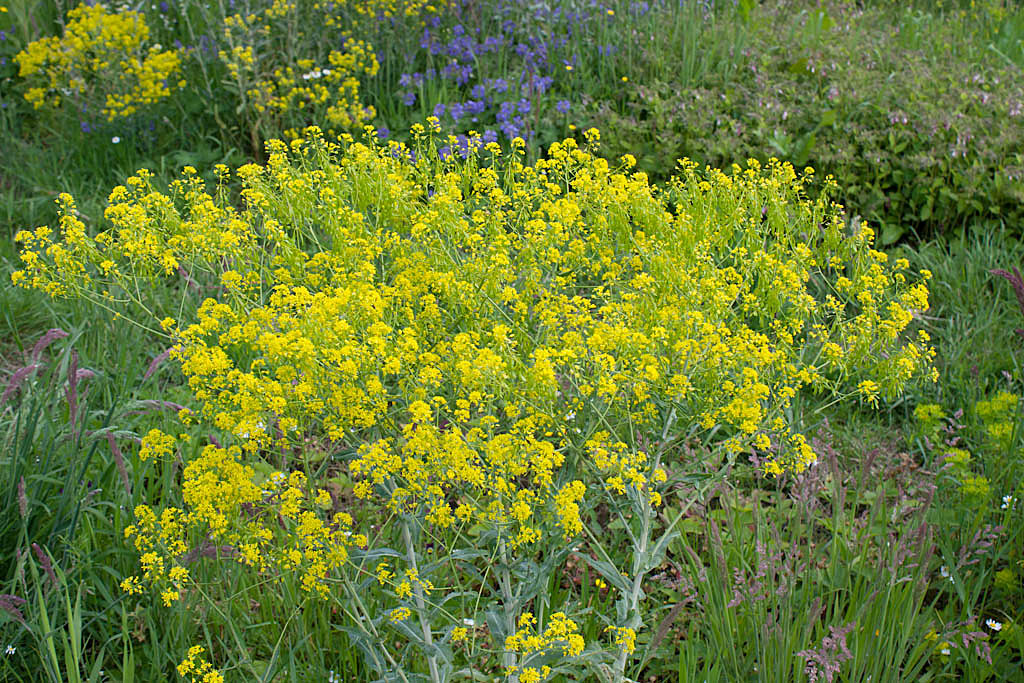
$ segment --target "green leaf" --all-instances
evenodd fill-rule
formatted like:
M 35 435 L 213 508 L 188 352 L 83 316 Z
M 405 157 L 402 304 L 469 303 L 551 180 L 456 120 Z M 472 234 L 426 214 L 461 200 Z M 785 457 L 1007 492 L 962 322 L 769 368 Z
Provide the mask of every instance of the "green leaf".
M 905 230 L 897 225 L 890 223 L 883 224 L 880 236 L 880 244 L 883 246 L 888 246 L 893 244 L 899 240 L 905 233 Z
M 620 571 L 609 562 L 596 559 L 584 554 L 577 554 L 577 557 L 584 560 L 589 566 L 599 573 L 602 577 L 619 590 L 624 593 L 630 590 L 626 577 L 623 576 Z
M 673 530 L 662 535 L 657 541 L 653 548 L 646 553 L 647 557 L 643 558 L 641 566 L 643 567 L 645 572 L 652 570 L 660 566 L 664 559 L 669 544 L 679 536 L 679 531 Z

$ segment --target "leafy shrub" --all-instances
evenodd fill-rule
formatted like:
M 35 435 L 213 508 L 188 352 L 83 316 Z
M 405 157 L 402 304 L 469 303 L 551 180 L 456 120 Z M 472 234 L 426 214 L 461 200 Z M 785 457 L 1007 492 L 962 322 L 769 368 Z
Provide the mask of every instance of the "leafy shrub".
M 714 72 L 695 87 L 679 91 L 674 81 L 661 78 L 631 86 L 625 103 L 593 99 L 588 108 L 588 120 L 611 133 L 609 142 L 612 152 L 636 151 L 642 168 L 658 176 L 669 175 L 677 159 L 685 156 L 719 167 L 751 157 L 763 160 L 776 155 L 799 166 L 808 164 L 841 180 L 843 204 L 881 225 L 883 241 L 891 242 L 910 229 L 923 236 L 985 221 L 1003 221 L 1018 230 L 1024 193 L 1024 159 L 1018 146 L 1024 131 L 1024 89 L 1020 84 L 1020 65 L 1010 63 L 996 50 L 960 54 L 982 36 L 964 37 L 932 16 L 908 9 L 898 13 L 894 31 L 882 27 L 894 11 L 861 10 L 849 4 L 787 14 L 784 7 L 756 15 L 741 67 L 726 78 Z M 989 31 L 1013 31 L 1017 9 Z
M 68 99 L 84 118 L 94 118 L 91 112 L 98 111 L 107 121 L 130 116 L 168 97 L 172 91 L 185 85 L 180 76 L 181 54 L 176 50 L 163 50 L 155 44 L 148 47 L 150 30 L 144 16 L 136 11 L 110 12 L 102 5 L 81 5 L 69 11 L 62 35 L 43 38 L 33 41 L 14 57 L 20 69 L 17 75 L 28 80 L 29 87 L 23 97 L 37 109 L 45 107 L 57 108 Z
M 467 161 L 440 159 L 433 139 L 419 126 L 414 150 L 397 143 L 330 145 L 315 128 L 298 141 L 269 143 L 267 165 L 238 168 L 244 208 L 235 209 L 224 192 L 209 195 L 193 168 L 162 194 L 143 171 L 112 191 L 106 217 L 112 228 L 90 237 L 64 195 L 59 239 L 47 228 L 19 234 L 25 268 L 12 276 L 16 283 L 121 308 L 134 320 L 166 331 L 197 404 L 179 416 L 210 435 L 208 445 L 153 429 L 142 439 L 141 458 L 184 459 L 181 505 L 140 506 L 128 534 L 140 555 L 140 572 L 122 583 L 127 593 L 151 595 L 168 606 L 207 599 L 227 610 L 215 579 L 225 568 L 192 563 L 196 557 L 222 557 L 260 578 L 241 591 L 268 602 L 264 581 L 276 583 L 278 621 L 327 601 L 345 615 L 344 630 L 376 671 L 425 669 L 434 681 L 447 678 L 457 666 L 533 680 L 582 667 L 609 680 L 623 680 L 643 621 L 645 578 L 660 565 L 675 530 L 658 515 L 675 479 L 691 468 L 681 447 L 697 442 L 728 464 L 744 453 L 756 459 L 762 473 L 800 472 L 816 459 L 792 412 L 802 388 L 874 402 L 931 373 L 927 338 L 905 339 L 913 311 L 928 307 L 925 282 L 871 247 L 871 229 L 847 230 L 826 186 L 814 202 L 803 194 L 811 179 L 776 161 L 727 174 L 686 165 L 669 186 L 655 189 L 627 156 L 616 169 L 570 139 L 551 146 L 548 158 L 525 167 L 518 144 L 506 158 L 499 146 L 473 140 Z M 574 590 L 544 592 L 570 558 L 595 570 L 619 597 L 613 609 L 587 616 Z M 218 296 L 173 310 L 153 310 L 143 292 L 182 275 Z M 594 532 L 610 514 L 624 522 L 612 536 Z

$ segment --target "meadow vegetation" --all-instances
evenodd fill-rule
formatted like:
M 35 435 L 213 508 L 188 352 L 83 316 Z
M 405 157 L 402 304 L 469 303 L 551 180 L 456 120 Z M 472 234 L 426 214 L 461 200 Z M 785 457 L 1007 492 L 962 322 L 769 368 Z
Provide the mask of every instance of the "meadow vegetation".
M 0 8 L 0 135 L 8 160 L 0 178 L 0 311 L 0 681 L 113 681 L 787 681 L 1024 680 L 1024 464 L 1022 218 L 1024 191 L 1024 8 L 1014 2 L 695 1 L 229 0 L 117 4 L 10 0 Z

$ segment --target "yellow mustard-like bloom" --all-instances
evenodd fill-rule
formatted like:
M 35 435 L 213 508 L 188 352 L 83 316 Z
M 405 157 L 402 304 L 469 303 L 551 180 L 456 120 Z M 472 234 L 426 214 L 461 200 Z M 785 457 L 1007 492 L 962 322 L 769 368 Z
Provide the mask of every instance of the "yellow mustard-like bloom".
M 33 85 L 25 92 L 25 98 L 37 108 L 46 106 L 59 107 L 64 98 L 97 105 L 107 120 L 127 117 L 168 97 L 172 91 L 185 85 L 180 77 L 181 55 L 178 50 L 163 50 L 157 46 L 145 47 L 149 39 L 149 28 L 142 13 L 127 10 L 112 12 L 98 4 L 82 4 L 70 11 L 62 35 L 38 39 L 30 43 L 13 58 L 19 67 L 19 75 Z
M 676 179 L 657 189 L 627 161 L 617 168 L 572 139 L 551 145 L 545 157 L 528 166 L 518 143 L 486 167 L 484 146 L 473 146 L 465 159 L 440 159 L 427 126 L 414 130 L 415 150 L 399 143 L 334 143 L 314 127 L 293 142 L 270 141 L 266 163 L 239 168 L 240 206 L 187 170 L 165 193 L 141 170 L 111 192 L 104 231 L 92 236 L 76 218 L 71 197 L 61 197 L 59 228 L 19 232 L 22 267 L 13 277 L 16 284 L 121 309 L 169 340 L 195 404 L 186 417 L 226 442 L 182 450 L 182 506 L 158 511 L 140 505 L 128 536 L 140 555 L 140 575 L 124 584 L 130 593 L 144 585 L 185 595 L 187 558 L 219 556 L 321 598 L 329 596 L 351 553 L 369 542 L 354 521 L 300 463 L 312 443 L 352 445 L 347 464 L 355 495 L 375 515 L 415 521 L 431 530 L 487 528 L 514 554 L 532 553 L 543 539 L 561 544 L 582 532 L 588 507 L 600 498 L 660 506 L 670 474 L 687 454 L 659 443 L 664 428 L 702 438 L 726 455 L 754 454 L 768 475 L 801 471 L 817 459 L 807 439 L 787 418 L 799 392 L 814 391 L 878 401 L 931 374 L 934 352 L 926 337 L 907 335 L 914 313 L 928 307 L 926 282 L 873 253 L 866 230 L 850 231 L 825 187 L 813 202 L 803 191 L 812 178 L 777 160 L 727 173 L 682 161 Z M 507 638 L 506 651 L 525 654 L 558 648 L 565 657 L 582 653 L 584 640 L 567 614 L 554 613 L 540 631 L 529 617 Z M 130 294 L 187 277 L 217 295 L 173 311 L 154 311 Z M 402 602 L 434 588 L 424 575 L 373 561 L 360 576 Z M 176 441 L 159 431 L 143 439 L 147 455 L 167 455 Z M 634 648 L 635 632 L 617 629 L 613 640 L 620 649 Z M 274 472 L 263 459 L 290 463 L 288 471 Z

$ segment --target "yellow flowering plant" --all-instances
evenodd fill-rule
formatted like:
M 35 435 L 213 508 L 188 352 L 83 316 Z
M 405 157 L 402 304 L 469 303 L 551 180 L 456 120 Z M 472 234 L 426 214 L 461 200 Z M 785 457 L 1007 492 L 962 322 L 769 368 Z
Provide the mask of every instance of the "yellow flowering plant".
M 615 165 L 597 156 L 598 131 L 552 145 L 544 159 L 524 165 L 520 139 L 508 151 L 472 136 L 466 158 L 438 156 L 437 120 L 413 128 L 414 147 L 346 137 L 337 145 L 313 127 L 291 142 L 270 141 L 266 164 L 237 168 L 241 207 L 231 202 L 226 167 L 212 194 L 191 168 L 164 193 L 143 170 L 112 191 L 105 217 L 110 227 L 92 236 L 63 195 L 58 233 L 46 228 L 18 233 L 24 267 L 12 276 L 18 285 L 91 300 L 169 338 L 196 405 L 179 416 L 219 440 L 191 450 L 156 429 L 142 440 L 147 457 L 190 456 L 182 474 L 182 506 L 140 507 L 128 536 L 140 553 L 140 572 L 122 586 L 130 593 L 158 594 L 165 603 L 197 598 L 186 559 L 214 548 L 297 601 L 330 601 L 370 666 L 380 672 L 423 673 L 436 682 L 473 669 L 526 682 L 585 670 L 605 680 L 624 681 L 644 622 L 646 577 L 662 564 L 675 528 L 662 506 L 679 505 L 673 484 L 687 472 L 686 445 L 698 443 L 729 466 L 745 455 L 768 477 L 803 471 L 817 460 L 799 420 L 799 395 L 806 390 L 878 401 L 933 373 L 927 336 L 907 334 L 914 312 L 928 308 L 926 277 L 872 249 L 873 232 L 865 225 L 848 226 L 830 196 L 831 178 L 813 202 L 803 192 L 814 175 L 775 161 L 722 172 L 683 161 L 671 184 L 653 187 L 628 156 Z M 571 559 L 588 564 L 617 595 L 614 614 L 595 615 L 605 634 L 589 643 L 581 636 L 579 596 L 570 588 L 552 605 L 545 589 Z M 182 282 L 182 306 L 160 311 L 144 292 Z M 345 510 L 324 483 L 351 481 Z M 189 305 L 193 290 L 211 294 Z
M 105 120 L 112 121 L 132 116 L 167 98 L 173 91 L 186 85 L 181 75 L 181 55 L 179 50 L 165 49 L 150 40 L 150 30 L 144 15 L 132 10 L 111 11 L 102 4 L 83 4 L 69 11 L 62 35 L 41 38 L 29 43 L 14 59 L 27 86 L 23 97 L 37 109 L 47 108 L 58 109 L 66 102 L 71 102 L 84 114 L 87 110 L 98 111 Z
M 305 125 L 317 124 L 330 135 L 351 130 L 376 117 L 375 107 L 363 101 L 361 87 L 366 80 L 375 77 L 379 68 L 377 53 L 364 36 L 371 33 L 378 16 L 414 17 L 437 9 L 419 1 L 385 0 L 370 2 L 296 2 L 288 0 L 263 0 L 238 6 L 215 3 L 187 2 L 178 11 L 196 41 L 206 40 L 204 30 L 213 32 L 217 64 L 208 64 L 201 50 L 195 52 L 197 76 L 203 79 L 205 89 L 214 101 L 226 101 L 231 120 L 226 120 L 222 112 L 216 114 L 219 126 L 236 129 L 247 141 L 256 155 L 261 154 L 264 140 L 271 137 L 297 138 Z

